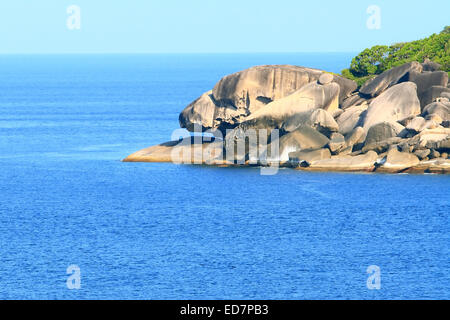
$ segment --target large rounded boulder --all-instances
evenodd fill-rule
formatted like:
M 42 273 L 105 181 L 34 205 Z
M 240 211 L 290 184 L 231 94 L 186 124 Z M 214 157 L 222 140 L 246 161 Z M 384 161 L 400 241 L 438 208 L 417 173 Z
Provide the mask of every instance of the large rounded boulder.
M 294 106 L 296 111 L 305 111 L 315 108 L 322 108 L 333 113 L 339 108 L 339 104 L 355 90 L 357 86 L 355 82 L 320 70 L 288 65 L 270 65 L 266 66 L 258 66 L 229 75 L 221 79 L 215 86 L 212 91 L 206 93 L 187 107 L 180 115 L 179 120 L 181 127 L 191 130 L 195 124 L 200 125 L 205 129 L 223 129 L 234 128 L 239 124 L 256 117 L 254 115 L 264 109 L 263 113 L 267 114 L 276 113 L 280 114 L 280 105 L 285 111 Z
M 392 122 L 401 121 L 420 114 L 421 110 L 420 103 L 417 94 L 417 87 L 415 83 L 409 82 L 405 82 L 396 85 L 387 90 L 371 102 L 364 119 L 363 127 L 367 130 L 374 125 L 384 122 Z
M 290 117 L 299 114 L 307 113 L 317 109 L 323 109 L 327 111 L 332 112 L 339 108 L 339 103 L 338 103 L 340 88 L 336 83 L 331 83 L 324 85 L 322 85 L 315 82 L 309 84 L 292 94 L 284 98 L 275 101 L 268 104 L 259 110 L 247 117 L 245 121 L 247 123 L 254 123 L 254 126 L 259 127 L 258 123 L 267 121 L 264 119 L 269 119 L 272 121 L 277 121 L 281 124 Z
M 436 87 L 445 88 L 448 84 L 448 73 L 443 71 L 421 73 L 414 71 L 410 71 L 404 78 L 405 82 L 406 81 L 414 82 L 417 86 L 418 97 L 421 102 L 421 107 L 423 108 L 432 100 L 437 97 L 430 97 L 430 91 L 436 91 L 436 89 L 432 89 L 432 87 Z M 442 90 L 443 93 L 446 90 Z M 437 93 L 440 94 L 441 92 Z

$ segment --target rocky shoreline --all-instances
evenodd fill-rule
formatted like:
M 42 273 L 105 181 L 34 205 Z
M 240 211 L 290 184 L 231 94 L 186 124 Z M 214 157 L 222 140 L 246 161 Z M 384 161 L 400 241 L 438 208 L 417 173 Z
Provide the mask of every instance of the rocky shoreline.
M 440 65 L 430 61 L 412 62 L 388 70 L 367 82 L 360 89 L 355 82 L 338 75 L 315 69 L 286 65 L 257 66 L 225 77 L 218 82 L 212 90 L 205 93 L 182 111 L 179 118 L 180 126 L 197 135 L 181 138 L 176 133 L 171 136 L 176 140 L 139 151 L 127 157 L 124 162 L 167 162 L 225 166 L 282 166 L 307 171 L 373 172 L 394 173 L 450 173 L 450 86 L 448 82 L 448 73 L 440 70 Z

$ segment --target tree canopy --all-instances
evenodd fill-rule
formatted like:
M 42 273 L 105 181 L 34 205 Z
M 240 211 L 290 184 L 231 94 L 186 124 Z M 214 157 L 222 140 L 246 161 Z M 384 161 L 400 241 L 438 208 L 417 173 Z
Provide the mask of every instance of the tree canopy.
M 360 85 L 370 78 L 394 67 L 413 61 L 424 62 L 425 59 L 429 59 L 442 65 L 442 70 L 446 71 L 450 73 L 450 26 L 446 26 L 442 32 L 438 34 L 434 34 L 427 38 L 410 42 L 398 43 L 390 46 L 378 45 L 363 51 L 354 58 L 349 69 L 342 70 L 342 75 L 346 77 L 357 81 Z

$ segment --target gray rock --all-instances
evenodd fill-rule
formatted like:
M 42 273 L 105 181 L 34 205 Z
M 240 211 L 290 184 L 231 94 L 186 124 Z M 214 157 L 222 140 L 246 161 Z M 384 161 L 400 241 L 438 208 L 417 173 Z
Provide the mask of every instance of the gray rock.
M 417 165 L 413 167 L 406 170 L 405 172 L 409 173 L 418 174 L 426 173 L 443 174 L 449 174 L 450 172 L 450 162 L 449 160 L 440 158 L 442 159 L 427 160 L 423 160 Z
M 356 90 L 358 86 L 356 82 L 343 77 L 341 77 L 334 75 L 334 79 L 333 82 L 337 83 L 340 87 L 339 104 L 342 104 L 344 101 L 346 99 Z
M 421 149 L 423 150 L 418 150 L 414 152 L 414 156 L 415 155 L 421 160 L 425 159 L 426 158 L 430 155 L 431 151 L 432 150 L 426 149 Z
M 317 81 L 323 71 L 307 68 L 284 65 L 274 65 L 272 66 L 257 66 L 226 76 L 219 81 L 215 86 L 213 90 L 213 96 L 221 105 L 230 105 L 238 109 L 247 109 L 250 113 L 257 110 L 269 102 L 283 98 L 295 92 L 310 82 Z
M 448 83 L 448 73 L 443 71 L 439 71 L 426 73 L 420 73 L 413 71 L 406 74 L 402 81 L 407 81 L 414 82 L 417 86 L 417 91 L 419 99 L 421 102 L 421 108 L 425 107 L 428 103 L 429 95 L 427 92 L 429 90 L 434 86 L 446 87 Z
M 381 172 L 396 173 L 401 172 L 407 169 L 418 165 L 420 161 L 416 155 L 410 153 L 400 152 L 395 148 L 391 148 L 388 152 L 386 159 L 382 166 L 377 169 L 377 171 Z
M 436 149 L 439 145 L 440 142 L 446 140 L 450 135 L 450 129 L 442 128 L 437 128 L 435 129 L 427 129 L 416 135 L 412 138 L 408 140 L 409 145 L 414 145 L 415 150 L 428 148 L 429 149 Z
M 322 109 L 317 109 L 306 112 L 297 114 L 288 118 L 282 125 L 282 129 L 287 132 L 291 132 L 296 130 L 299 127 L 303 125 L 308 125 L 325 135 L 328 136 L 333 132 L 337 132 L 339 129 L 338 125 L 331 114 L 326 111 Z
M 296 130 L 287 134 L 282 136 L 279 140 L 279 158 L 280 162 L 285 162 L 289 161 L 289 154 L 293 152 L 314 149 L 319 149 L 323 148 L 328 144 L 329 140 L 328 138 L 320 133 L 316 130 L 308 126 L 301 126 Z
M 425 118 L 421 117 L 414 117 L 416 118 L 412 119 L 406 127 L 406 129 L 411 130 L 416 132 L 420 132 L 424 130 L 425 128 L 426 122 Z
M 339 132 L 346 135 L 353 131 L 357 126 L 361 124 L 361 119 L 363 119 L 365 115 L 365 111 L 369 108 L 367 104 L 362 104 L 364 105 L 359 105 L 348 108 L 337 118 L 337 123 L 339 127 Z
M 285 132 L 289 133 L 294 131 L 300 127 L 301 126 L 306 125 L 310 125 L 312 115 L 315 110 L 308 110 L 310 111 L 300 112 L 288 117 L 284 120 L 281 126 L 281 129 Z
M 442 66 L 442 65 L 439 64 L 428 59 L 425 59 L 424 63 L 422 63 L 423 71 L 428 71 L 433 72 L 441 70 Z
M 327 148 L 321 148 L 323 149 L 312 150 L 308 150 L 293 152 L 289 154 L 289 161 L 295 164 L 295 163 L 299 164 L 304 161 L 308 163 L 309 164 L 313 162 L 314 161 L 331 158 L 331 154 L 329 149 Z
M 432 159 L 438 158 L 440 157 L 440 153 L 439 152 L 435 150 L 431 150 L 430 155 L 429 153 L 429 158 Z
M 213 90 L 206 93 L 192 103 L 181 112 L 179 119 L 181 127 L 192 130 L 194 125 L 199 125 L 205 129 L 232 129 L 260 110 L 265 109 L 265 113 L 271 117 L 282 114 L 277 111 L 281 104 L 285 110 L 299 112 L 295 109 L 307 110 L 320 107 L 333 113 L 339 108 L 339 102 L 347 97 L 356 87 L 356 82 L 339 76 L 326 73 L 320 70 L 286 65 L 274 65 L 272 66 L 257 66 L 222 78 L 215 86 Z M 317 81 L 323 74 L 325 78 L 333 77 L 333 81 L 325 85 L 319 85 Z M 279 103 L 271 104 L 280 100 L 284 100 Z
M 406 142 L 403 142 L 399 144 L 398 143 L 398 147 L 399 151 L 403 152 L 412 153 L 414 150 L 414 146 L 409 145 L 409 143 L 405 141 Z
M 267 136 L 261 136 L 260 138 L 261 131 L 257 130 L 253 128 L 247 128 L 243 125 L 239 125 L 239 126 L 231 130 L 227 130 L 224 141 L 225 156 L 227 160 L 233 162 L 237 164 L 244 164 L 246 160 L 250 160 L 254 163 L 258 162 L 259 154 L 259 141 L 267 142 L 269 140 Z M 270 134 L 268 130 L 267 134 Z
M 122 161 L 125 162 L 169 162 L 191 164 L 221 164 L 223 161 L 222 152 L 223 154 L 223 142 L 218 140 L 205 141 L 202 139 L 197 137 L 195 138 L 185 138 L 181 140 L 167 142 L 138 151 L 130 155 Z
M 215 86 L 213 90 L 213 97 L 221 104 L 230 104 L 238 109 L 245 109 L 252 113 L 258 110 L 269 103 L 283 98 L 289 96 L 309 83 L 317 82 L 324 72 L 320 70 L 288 65 L 267 65 L 265 66 L 258 66 L 229 75 L 221 79 Z M 348 94 L 346 87 L 355 82 L 332 74 L 333 78 L 333 82 L 343 86 L 342 92 L 344 96 Z
M 334 77 L 332 74 L 328 73 L 324 73 L 319 77 L 319 81 L 318 79 L 319 84 L 325 85 L 331 83 L 333 81 Z
M 340 156 L 351 155 L 353 152 L 353 146 L 347 146 L 345 147 L 341 150 L 340 150 L 338 155 Z
M 369 172 L 373 171 L 375 167 L 375 163 L 378 157 L 377 153 L 370 151 L 365 154 L 354 156 L 336 156 L 329 159 L 325 159 L 312 162 L 308 170 L 317 171 L 340 171 L 353 172 L 364 171 Z
M 302 88 L 294 93 L 284 98 L 272 102 L 250 115 L 246 118 L 244 122 L 247 127 L 260 127 L 262 122 L 263 124 L 270 122 L 282 124 L 289 118 L 298 114 L 305 114 L 308 112 L 318 109 L 323 109 L 331 112 L 339 107 L 338 101 L 339 93 L 339 85 L 332 83 L 325 85 L 320 85 L 315 82 L 306 85 Z
M 337 154 L 341 151 L 347 147 L 345 139 L 343 135 L 339 133 L 333 133 L 330 138 L 330 141 L 328 145 L 329 148 L 333 154 Z
M 425 119 L 429 121 L 433 121 L 434 122 L 438 125 L 442 124 L 443 120 L 438 114 L 429 114 L 431 115 L 427 115 Z
M 445 104 L 439 102 L 435 102 L 426 106 L 423 111 L 422 116 L 426 117 L 434 115 L 438 115 L 442 120 L 443 121 L 450 121 L 450 107 Z
M 411 82 L 404 82 L 390 88 L 371 102 L 366 114 L 363 127 L 367 130 L 374 125 L 383 122 L 392 122 L 401 121 L 409 117 L 419 115 L 421 112 L 420 103 L 416 91 L 416 85 Z
M 337 123 L 334 119 L 332 115 L 326 111 L 322 109 L 317 109 L 312 112 L 312 113 L 308 123 L 307 124 L 314 128 L 318 131 L 327 136 L 334 132 L 336 132 L 340 129 Z
M 334 119 L 336 119 L 345 112 L 343 111 L 345 110 L 339 109 L 335 110 L 330 114 L 332 115 Z
M 432 87 L 423 92 L 421 100 L 422 105 L 426 106 L 431 103 L 436 101 L 436 99 L 442 96 L 446 93 L 450 93 L 450 88 L 449 88 L 442 86 L 432 86 Z
M 409 117 L 399 121 L 397 122 L 399 123 L 405 127 L 407 127 L 412 120 L 416 118 L 416 116 L 409 116 Z
M 387 151 L 391 148 L 393 147 L 397 147 L 405 141 L 402 138 L 398 137 L 393 137 L 379 142 L 375 142 L 370 144 L 365 144 L 363 148 L 362 147 L 362 152 L 374 151 L 378 153 L 379 154 L 381 154 Z
M 212 91 L 209 91 L 193 102 L 180 113 L 179 118 L 180 127 L 192 132 L 196 130 L 199 126 L 203 131 L 211 129 L 218 129 L 223 130 L 235 127 L 239 122 L 247 116 L 244 110 L 237 110 L 236 108 L 229 106 L 219 105 L 215 100 L 212 94 Z
M 418 133 L 423 131 L 427 129 L 434 129 L 439 127 L 440 123 L 442 123 L 442 120 L 439 115 L 433 114 L 427 116 L 427 119 L 423 119 L 421 116 L 420 118 L 419 116 L 417 121 L 410 122 L 412 123 L 406 129 L 414 131 Z M 423 122 L 422 119 L 424 120 Z
M 440 141 L 429 141 L 426 143 L 426 147 L 432 149 L 436 150 L 442 153 L 445 152 L 450 152 L 450 136 Z
M 216 110 L 216 106 L 213 99 L 211 90 L 201 96 L 182 111 L 179 117 L 179 120 L 181 128 L 185 128 L 190 131 L 194 131 L 194 126 L 197 125 L 201 126 L 204 130 L 212 128 L 214 124 L 214 119 Z
M 441 128 L 440 123 L 442 123 L 442 120 L 438 121 L 432 120 L 427 120 L 424 125 L 421 129 L 423 130 L 421 131 L 428 129 L 432 129 Z M 437 115 L 436 117 L 438 117 Z
M 345 110 L 353 106 L 360 105 L 367 103 L 367 105 L 370 101 L 371 100 L 363 97 L 358 93 L 354 93 L 344 100 L 340 105 L 341 109 Z
M 390 138 L 397 137 L 401 132 L 405 128 L 398 123 L 388 122 L 385 122 L 374 125 L 368 131 L 365 142 L 365 145 L 368 145 L 380 142 L 385 141 Z
M 417 62 L 411 62 L 398 67 L 393 68 L 384 72 L 372 80 L 368 82 L 362 86 L 359 92 L 364 95 L 368 97 L 375 97 L 379 95 L 384 91 L 390 87 L 398 83 L 408 72 L 415 71 L 421 73 L 423 68 L 421 64 Z
M 353 131 L 346 136 L 346 145 L 348 146 L 352 146 L 364 143 L 364 142 L 366 138 L 366 131 L 361 127 L 356 127 Z

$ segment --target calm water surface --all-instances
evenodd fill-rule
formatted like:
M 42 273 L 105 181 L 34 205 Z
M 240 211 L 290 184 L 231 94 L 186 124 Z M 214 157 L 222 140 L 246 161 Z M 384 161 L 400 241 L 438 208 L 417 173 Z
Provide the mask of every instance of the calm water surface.
M 0 299 L 19 299 L 327 299 L 450 298 L 450 196 L 450 177 L 434 175 L 392 175 L 309 173 L 281 170 L 277 176 L 261 176 L 258 169 L 218 168 L 164 164 L 136 164 L 119 162 L 127 155 L 144 147 L 169 140 L 173 129 L 178 128 L 178 114 L 184 106 L 212 87 L 220 77 L 253 65 L 266 64 L 298 64 L 338 72 L 349 64 L 352 54 L 285 54 L 281 55 L 218 55 L 0 56 Z M 66 268 L 73 263 L 81 268 L 81 290 L 68 290 Z M 381 268 L 381 290 L 368 290 L 366 268 L 374 264 Z

